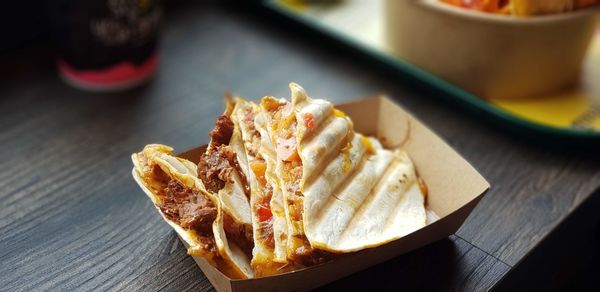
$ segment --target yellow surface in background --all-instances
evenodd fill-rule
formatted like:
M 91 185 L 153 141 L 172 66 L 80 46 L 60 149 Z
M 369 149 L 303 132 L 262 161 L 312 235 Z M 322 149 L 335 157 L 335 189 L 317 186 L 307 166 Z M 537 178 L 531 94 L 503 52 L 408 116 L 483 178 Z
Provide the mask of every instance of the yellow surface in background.
M 291 9 L 295 10 L 299 10 L 300 11 L 307 7 L 306 6 L 305 0 L 280 0 L 280 3 L 286 6 Z
M 578 88 L 562 93 L 552 97 L 544 97 L 536 99 L 524 101 L 509 101 L 491 100 L 492 103 L 502 109 L 513 114 L 538 123 L 550 126 L 564 128 L 569 128 L 575 125 L 582 127 L 600 130 L 600 29 L 597 35 L 591 46 L 585 63 L 583 69 L 581 84 Z

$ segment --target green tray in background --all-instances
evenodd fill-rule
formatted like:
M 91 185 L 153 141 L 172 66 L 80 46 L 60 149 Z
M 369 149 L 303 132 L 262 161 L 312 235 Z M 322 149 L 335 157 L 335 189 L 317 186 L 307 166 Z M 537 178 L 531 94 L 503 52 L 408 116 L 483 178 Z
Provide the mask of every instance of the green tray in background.
M 485 118 L 508 129 L 535 139 L 548 140 L 570 143 L 600 144 L 600 104 L 593 103 L 591 96 L 600 97 L 600 88 L 593 83 L 600 85 L 600 30 L 595 39 L 583 69 L 582 85 L 578 88 L 559 93 L 551 97 L 533 99 L 529 101 L 511 101 L 485 100 L 458 87 L 387 52 L 382 42 L 383 18 L 381 11 L 383 0 L 360 1 L 354 0 L 332 1 L 269 0 L 260 2 L 261 8 L 272 14 L 290 20 L 312 31 L 326 36 L 376 60 L 400 74 L 413 78 L 428 86 L 432 87 L 450 98 L 479 113 Z

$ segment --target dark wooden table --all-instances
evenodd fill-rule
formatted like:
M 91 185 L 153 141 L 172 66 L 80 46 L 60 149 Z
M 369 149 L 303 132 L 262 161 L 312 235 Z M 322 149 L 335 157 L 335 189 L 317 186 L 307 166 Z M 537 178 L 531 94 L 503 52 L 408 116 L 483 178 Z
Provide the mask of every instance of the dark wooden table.
M 211 286 L 186 252 L 173 231 L 163 222 L 149 201 L 132 181 L 130 155 L 148 143 L 165 143 L 181 151 L 207 142 L 212 123 L 223 107 L 222 94 L 228 89 L 249 99 L 266 95 L 289 96 L 287 85 L 291 80 L 302 84 L 313 96 L 342 101 L 383 92 L 389 94 L 444 138 L 491 182 L 493 188 L 483 199 L 461 229 L 453 236 L 329 285 L 323 289 L 369 289 L 406 287 L 422 290 L 484 290 L 494 286 L 530 254 L 559 224 L 579 207 L 600 185 L 600 157 L 597 150 L 539 144 L 506 134 L 420 89 L 414 89 L 405 82 L 334 48 L 321 47 L 319 41 L 287 30 L 277 23 L 258 16 L 205 2 L 179 2 L 180 6 L 168 13 L 163 33 L 161 67 L 155 80 L 143 88 L 118 94 L 95 94 L 78 91 L 63 84 L 57 76 L 47 50 L 35 49 L 3 56 L 0 72 L 0 238 L 0 290 L 212 290 Z

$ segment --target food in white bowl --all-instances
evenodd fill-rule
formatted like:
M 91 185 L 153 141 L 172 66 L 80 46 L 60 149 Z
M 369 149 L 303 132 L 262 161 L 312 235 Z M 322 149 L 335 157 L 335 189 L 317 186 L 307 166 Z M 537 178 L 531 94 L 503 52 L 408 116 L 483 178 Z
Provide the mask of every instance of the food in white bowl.
M 594 5 L 600 3 L 598 0 L 439 0 L 443 2 L 460 7 L 481 11 L 493 13 L 527 16 L 545 14 L 563 13 L 572 11 Z

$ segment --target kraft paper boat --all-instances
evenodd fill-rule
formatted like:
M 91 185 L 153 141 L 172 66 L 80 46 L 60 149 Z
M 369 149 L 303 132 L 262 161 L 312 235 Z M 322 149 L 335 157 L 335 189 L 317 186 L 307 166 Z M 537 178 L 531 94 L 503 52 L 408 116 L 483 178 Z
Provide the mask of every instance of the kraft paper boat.
M 458 229 L 489 187 L 488 182 L 467 162 L 441 139 L 430 130 L 392 101 L 385 97 L 372 97 L 336 106 L 353 120 L 356 131 L 379 138 L 387 148 L 402 146 L 410 156 L 420 177 L 426 182 L 428 190 L 427 207 L 429 212 L 428 223 L 425 227 L 381 246 L 343 255 L 329 262 L 295 271 L 270 276 L 247 279 L 232 279 L 223 274 L 204 258 L 197 256 L 192 256 L 206 276 L 218 291 L 299 291 L 311 289 L 328 283 L 451 235 Z M 196 163 L 206 147 L 198 147 L 179 154 L 177 156 Z M 186 234 L 180 230 L 176 229 L 180 237 Z M 185 245 L 188 240 L 182 239 Z

